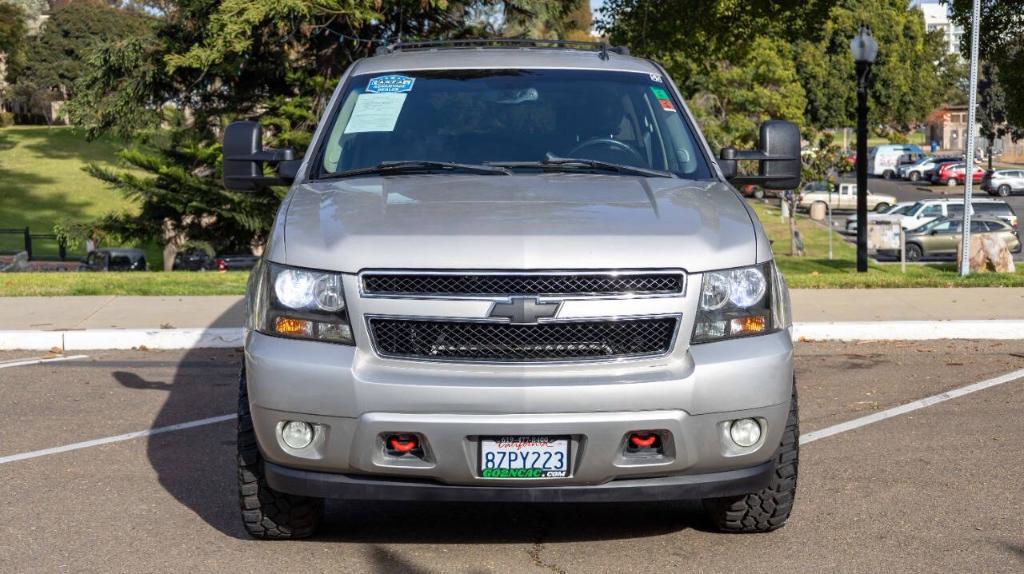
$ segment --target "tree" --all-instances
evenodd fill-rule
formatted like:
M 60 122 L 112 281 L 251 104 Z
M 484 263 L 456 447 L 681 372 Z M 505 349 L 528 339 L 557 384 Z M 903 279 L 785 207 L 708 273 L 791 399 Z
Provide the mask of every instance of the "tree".
M 806 101 L 788 45 L 782 40 L 759 37 L 753 41 L 747 56 L 737 62 L 719 61 L 703 81 L 705 87 L 692 98 L 693 111 L 701 122 L 705 136 L 715 150 L 727 145 L 751 149 L 757 142 L 757 129 L 760 123 L 769 119 L 783 119 L 802 124 Z
M 1023 137 L 1024 119 L 1024 17 L 1024 0 L 982 0 L 980 29 L 982 34 L 979 44 L 979 61 L 992 65 L 991 84 L 998 87 L 1002 95 L 1001 109 L 1003 120 L 1011 124 L 1005 129 L 1015 140 Z M 972 29 L 971 20 L 973 2 L 969 0 L 946 0 L 951 8 L 951 19 L 965 29 L 960 51 L 966 60 L 970 60 L 970 34 Z M 978 96 L 983 98 L 982 85 L 984 79 L 979 79 Z M 985 110 L 980 110 L 984 116 Z
M 819 39 L 798 41 L 796 51 L 797 67 L 808 99 L 807 122 L 817 130 L 849 126 L 855 116 L 856 100 L 854 65 L 848 44 L 861 24 L 868 25 L 879 45 L 878 58 L 872 68 L 872 83 L 869 93 L 869 123 L 880 128 L 884 136 L 889 131 L 906 132 L 940 104 L 948 91 L 948 81 L 939 78 L 940 65 L 946 65 L 940 32 L 926 33 L 921 12 L 915 8 L 908 8 L 906 0 L 843 0 L 831 8 Z
M 998 71 L 995 65 L 984 61 L 979 70 L 977 108 L 978 119 L 980 123 L 980 133 L 987 141 L 988 170 L 992 170 L 992 154 L 995 140 L 1008 135 L 1015 141 L 1024 137 L 1024 129 L 1012 125 L 1007 122 L 1007 110 L 1006 105 L 1007 95 L 1000 82 Z
M 754 0 L 742 2 L 734 0 L 607 0 L 601 10 L 597 26 L 608 35 L 612 43 L 626 45 L 636 54 L 656 59 L 664 65 L 678 84 L 686 98 L 707 87 L 703 81 L 723 61 L 736 63 L 745 59 L 755 46 L 754 40 L 760 37 L 776 39 L 789 43 L 805 38 L 816 38 L 834 0 L 788 0 L 780 1 Z
M 98 0 L 79 0 L 56 8 L 43 26 L 40 32 L 27 43 L 25 64 L 19 68 L 14 79 L 17 84 L 16 91 L 25 102 L 43 113 L 50 122 L 54 121 L 48 103 L 52 101 L 65 101 L 73 97 L 75 82 L 85 73 L 87 57 L 101 42 L 148 35 L 150 28 L 150 18 L 138 12 L 113 8 Z
M 4 75 L 11 78 L 24 63 L 24 47 L 27 30 L 26 26 L 25 11 L 17 5 L 0 2 L 0 87 L 4 84 L 5 79 Z
M 181 0 L 158 21 L 153 41 L 130 40 L 108 43 L 96 50 L 68 108 L 74 122 L 87 128 L 91 137 L 110 131 L 137 140 L 141 149 L 126 153 L 124 159 L 147 175 L 91 167 L 89 172 L 143 202 L 141 215 L 114 215 L 94 223 L 97 230 L 138 241 L 156 241 L 163 245 L 166 270 L 178 248 L 191 242 L 208 240 L 218 249 L 247 247 L 260 252 L 283 190 L 266 189 L 244 194 L 226 192 L 220 185 L 220 134 L 225 123 L 240 118 L 258 118 L 265 128 L 266 145 L 304 150 L 337 80 L 351 62 L 396 39 L 439 39 L 502 34 L 507 27 L 521 26 L 531 14 L 567 15 L 579 0 L 559 2 L 520 1 L 380 0 Z M 168 137 L 143 138 L 170 118 L 174 127 Z

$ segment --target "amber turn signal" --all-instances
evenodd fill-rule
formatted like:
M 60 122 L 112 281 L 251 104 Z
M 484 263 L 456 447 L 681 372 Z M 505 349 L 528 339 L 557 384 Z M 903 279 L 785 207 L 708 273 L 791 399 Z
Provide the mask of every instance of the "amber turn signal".
M 735 335 L 763 333 L 766 329 L 766 317 L 759 315 L 749 315 L 731 319 L 730 334 Z
M 275 332 L 282 335 L 293 336 L 298 336 L 311 337 L 313 330 L 313 325 L 311 321 L 304 320 L 287 317 L 277 317 L 275 320 Z

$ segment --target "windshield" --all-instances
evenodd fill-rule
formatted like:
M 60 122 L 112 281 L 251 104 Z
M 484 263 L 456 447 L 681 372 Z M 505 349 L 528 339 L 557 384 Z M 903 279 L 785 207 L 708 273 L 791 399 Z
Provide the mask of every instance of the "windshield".
M 670 172 L 691 179 L 709 179 L 710 171 L 691 128 L 660 76 L 643 73 L 569 70 L 505 69 L 501 70 L 430 70 L 354 76 L 348 83 L 317 156 L 319 177 L 378 166 L 383 162 L 409 161 L 448 162 L 479 165 L 489 162 L 540 162 L 552 158 L 577 158 Z M 513 165 L 512 171 L 528 168 Z
M 889 208 L 884 213 L 887 215 L 900 215 L 909 214 L 916 204 L 907 204 L 905 205 L 895 205 Z

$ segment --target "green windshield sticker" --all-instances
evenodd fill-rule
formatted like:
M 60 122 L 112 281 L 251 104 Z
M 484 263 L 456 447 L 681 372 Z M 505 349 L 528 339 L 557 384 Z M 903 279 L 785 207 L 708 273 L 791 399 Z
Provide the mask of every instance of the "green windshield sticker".
M 670 100 L 669 96 L 665 90 L 661 88 L 651 86 L 651 90 L 657 99 L 662 100 Z

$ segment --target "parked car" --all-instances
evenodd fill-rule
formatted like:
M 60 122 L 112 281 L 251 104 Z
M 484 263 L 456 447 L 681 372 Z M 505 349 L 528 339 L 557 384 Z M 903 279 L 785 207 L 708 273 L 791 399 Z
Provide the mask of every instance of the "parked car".
M 89 253 L 79 265 L 78 270 L 83 271 L 101 272 L 110 271 L 148 271 L 148 265 L 143 250 L 134 248 L 100 248 Z
M 868 171 L 870 175 L 880 176 L 886 179 L 890 179 L 896 176 L 900 160 L 912 158 L 918 159 L 924 156 L 923 150 L 915 144 L 886 144 L 873 147 L 868 154 Z
M 205 271 L 215 269 L 215 262 L 213 257 L 203 249 L 188 249 L 183 251 L 179 251 L 175 256 L 172 268 L 176 271 L 182 270 L 187 271 Z
M 964 162 L 963 158 L 955 157 L 937 157 L 928 165 L 921 170 L 919 181 L 930 182 L 940 168 L 946 164 L 955 163 L 962 163 Z
M 237 474 L 241 521 L 252 537 L 299 538 L 315 533 L 325 499 L 527 502 L 703 500 L 712 524 L 731 533 L 775 530 L 787 521 L 795 494 L 799 438 L 788 295 L 762 229 L 732 185 L 751 183 L 782 191 L 797 188 L 800 175 L 800 131 L 790 122 L 770 121 L 760 125 L 760 153 L 737 157 L 728 146 L 716 162 L 675 85 L 661 66 L 616 49 L 555 43 L 561 49 L 529 49 L 488 39 L 485 52 L 460 39 L 461 45 L 391 45 L 384 55 L 359 59 L 346 71 L 328 103 L 305 160 L 292 159 L 290 151 L 261 149 L 262 129 L 257 121 L 234 122 L 224 129 L 224 185 L 236 191 L 273 183 L 291 186 L 269 234 L 268 249 L 251 274 L 246 298 L 247 328 L 239 390 Z M 737 160 L 756 162 L 752 174 L 737 170 Z
M 230 254 L 218 255 L 214 261 L 214 268 L 218 270 L 222 268 L 226 270 L 250 270 L 255 266 L 259 259 L 259 257 L 252 254 L 240 253 L 238 254 Z
M 915 261 L 925 258 L 955 258 L 962 241 L 962 221 L 959 217 L 937 219 L 906 234 L 906 260 Z M 971 217 L 971 234 L 994 234 L 1004 241 L 1011 253 L 1018 253 L 1022 250 L 1019 234 L 1004 220 L 987 217 Z M 886 250 L 880 253 L 887 255 L 899 257 L 899 252 Z
M 798 204 L 798 208 L 809 209 L 816 203 L 827 204 L 834 210 L 851 210 L 856 209 L 857 203 L 856 184 L 848 183 L 840 183 L 833 192 L 818 186 L 806 185 L 801 193 Z M 883 211 L 897 202 L 895 197 L 887 194 L 874 194 L 868 189 L 867 195 L 868 210 Z
M 966 183 L 966 164 L 962 162 L 958 163 L 949 163 L 941 165 L 932 177 L 931 182 L 934 184 L 952 186 L 960 185 Z M 973 170 L 972 179 L 973 183 L 980 183 L 986 171 L 980 166 L 975 166 Z
M 981 189 L 992 195 L 997 195 L 1002 197 L 1006 197 L 1012 194 L 1024 192 L 1024 169 L 1004 169 L 986 173 L 981 182 Z
M 174 270 L 208 271 L 209 270 L 249 270 L 254 267 L 259 258 L 255 255 L 243 253 L 218 255 L 212 256 L 202 249 L 192 249 L 177 254 L 173 266 Z
M 1003 200 L 995 199 L 980 198 L 976 199 L 972 198 L 972 205 L 975 215 L 983 217 L 995 217 L 1007 222 L 1010 226 L 1016 230 L 1020 230 L 1020 221 L 1015 211 L 1012 206 Z M 962 214 L 962 200 L 961 205 L 953 207 L 951 210 L 957 214 Z
M 951 198 L 944 198 L 940 199 L 930 199 L 919 201 L 900 216 L 903 229 L 912 230 L 918 228 L 936 219 L 962 215 L 963 199 Z M 1004 220 L 1015 229 L 1019 229 L 1019 219 L 1012 206 L 1001 200 L 977 197 L 972 199 L 971 203 L 975 215 L 995 217 Z
M 916 202 L 899 202 L 882 211 L 868 213 L 868 221 L 902 221 L 902 216 L 906 215 L 916 204 Z M 849 217 L 845 223 L 845 230 L 850 233 L 856 233 L 858 226 L 858 222 L 856 217 Z
M 955 158 L 939 157 L 924 157 L 913 163 L 899 166 L 899 175 L 900 178 L 916 182 L 923 179 L 928 181 L 930 177 L 930 173 L 936 166 L 946 162 L 952 162 L 961 161 Z

